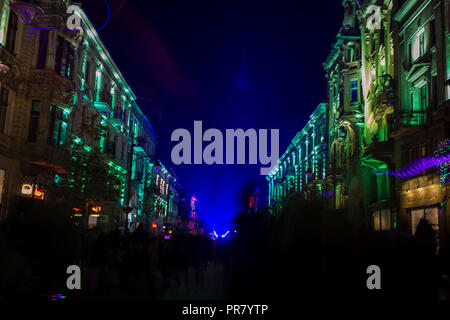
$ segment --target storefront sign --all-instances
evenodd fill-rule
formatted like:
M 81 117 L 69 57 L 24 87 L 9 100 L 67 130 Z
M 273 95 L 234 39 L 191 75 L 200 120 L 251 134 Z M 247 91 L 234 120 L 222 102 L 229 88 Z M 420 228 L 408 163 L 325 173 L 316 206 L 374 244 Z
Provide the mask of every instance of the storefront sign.
M 23 184 L 21 190 L 21 192 L 22 196 L 27 197 L 31 197 L 32 195 L 33 189 L 32 185 L 28 184 Z
M 431 185 L 421 188 L 413 189 L 402 193 L 402 199 L 406 207 L 416 206 L 421 205 L 428 205 L 433 204 L 439 202 L 441 195 L 441 191 L 438 185 Z
M 33 186 L 30 184 L 23 184 L 21 188 L 21 195 L 25 197 L 31 198 L 33 193 Z M 45 196 L 45 192 L 42 188 L 35 186 L 34 191 L 34 197 L 32 198 L 36 199 L 43 200 Z

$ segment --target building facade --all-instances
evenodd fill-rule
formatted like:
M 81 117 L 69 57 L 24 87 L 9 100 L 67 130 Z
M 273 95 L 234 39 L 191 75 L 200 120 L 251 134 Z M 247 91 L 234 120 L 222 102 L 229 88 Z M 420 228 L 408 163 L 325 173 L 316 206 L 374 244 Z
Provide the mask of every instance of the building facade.
M 399 227 L 402 233 L 413 235 L 421 218 L 427 219 L 435 231 L 441 245 L 448 247 L 450 243 L 450 228 L 448 196 L 449 191 L 448 162 L 432 167 L 418 175 L 411 171 L 417 161 L 449 154 L 450 121 L 450 16 L 450 1 L 410 1 L 402 2 L 392 17 L 395 30 L 395 69 L 398 91 L 398 103 L 394 115 L 394 122 L 391 135 L 395 140 L 395 190 L 398 195 Z
M 344 20 L 324 65 L 328 87 L 328 99 L 326 111 L 325 156 L 324 173 L 310 162 L 311 151 L 308 139 L 315 139 L 313 133 L 305 130 L 316 125 L 307 125 L 294 139 L 286 151 L 279 159 L 279 168 L 273 170 L 267 178 L 269 182 L 269 206 L 273 212 L 278 212 L 290 194 L 309 186 L 307 175 L 312 174 L 316 179 L 318 174 L 324 174 L 322 191 L 329 199 L 330 208 L 346 210 L 349 218 L 354 224 L 372 232 L 389 231 L 409 236 L 414 235 L 418 223 L 423 217 L 431 223 L 441 246 L 448 246 L 450 227 L 448 198 L 449 186 L 450 127 L 449 123 L 450 103 L 450 32 L 449 1 L 431 0 L 420 1 L 370 0 L 363 1 L 343 0 Z M 371 16 L 379 12 L 379 24 L 371 22 Z
M 155 234 L 167 233 L 172 234 L 173 231 L 185 227 L 185 219 L 182 218 L 183 213 L 182 206 L 183 199 L 182 192 L 182 187 L 173 171 L 165 166 L 158 160 L 156 164 L 152 165 L 151 169 L 148 173 L 144 196 L 146 200 L 144 207 L 145 215 L 145 219 L 151 222 L 152 233 Z
M 12 2 L 5 0 L 0 2 L 0 74 L 1 88 L 0 121 L 0 218 L 4 218 L 14 211 L 14 200 L 24 198 L 73 202 L 74 215 L 84 219 L 89 216 L 88 224 L 111 228 L 122 224 L 127 213 L 131 227 L 143 214 L 143 197 L 147 173 L 152 170 L 155 161 L 156 137 L 150 123 L 137 104 L 135 95 L 111 57 L 85 13 L 79 8 L 72 12 L 81 18 L 82 30 L 67 30 L 66 22 L 69 15 L 66 11 L 71 2 L 58 0 L 26 1 L 20 3 L 36 15 L 30 18 Z
M 310 197 L 316 194 L 323 194 L 325 191 L 325 182 L 327 167 L 328 132 L 327 109 L 327 104 L 321 103 L 312 114 L 309 121 L 305 126 L 294 138 L 284 153 L 279 159 L 278 163 L 266 178 L 269 184 L 269 194 L 268 198 L 270 211 L 274 214 L 279 214 L 289 196 L 298 193 L 303 193 L 305 197 Z

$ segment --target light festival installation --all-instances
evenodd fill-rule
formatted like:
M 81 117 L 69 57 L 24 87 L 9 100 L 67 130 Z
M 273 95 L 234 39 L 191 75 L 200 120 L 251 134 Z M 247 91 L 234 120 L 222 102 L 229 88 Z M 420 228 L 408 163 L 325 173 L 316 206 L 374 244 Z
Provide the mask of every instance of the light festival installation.
M 448 151 L 446 154 L 433 157 L 424 157 L 414 160 L 400 170 L 374 170 L 374 174 L 388 174 L 386 175 L 402 178 L 410 178 L 419 175 L 428 170 L 434 167 L 440 167 L 441 182 L 444 183 L 448 181 L 449 170 L 448 170 L 450 163 L 450 154 Z M 447 172 L 442 176 L 443 169 L 441 168 L 446 168 Z
M 450 152 L 450 139 L 445 139 L 438 145 L 436 150 L 434 154 L 436 158 L 437 157 L 447 157 L 447 161 L 442 161 L 444 162 L 439 163 L 439 167 L 440 181 L 443 185 L 450 181 L 450 162 L 448 159 Z

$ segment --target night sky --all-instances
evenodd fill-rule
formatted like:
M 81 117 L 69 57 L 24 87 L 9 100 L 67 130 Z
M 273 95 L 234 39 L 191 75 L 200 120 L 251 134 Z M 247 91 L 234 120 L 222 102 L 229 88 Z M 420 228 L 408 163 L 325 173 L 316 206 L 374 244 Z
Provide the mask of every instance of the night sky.
M 225 129 L 280 129 L 280 156 L 298 131 L 302 129 L 312 111 L 322 102 L 326 102 L 326 81 L 322 64 L 325 60 L 342 22 L 343 9 L 341 0 L 313 1 L 225 1 L 169 0 L 151 1 L 107 0 L 111 10 L 111 15 L 107 26 L 99 32 L 100 37 L 135 93 L 139 97 L 138 104 L 151 122 L 158 136 L 158 153 L 165 165 L 174 169 L 181 183 L 189 194 L 195 193 L 199 200 L 199 213 L 212 228 L 222 233 L 226 232 L 233 217 L 243 209 L 245 194 L 261 187 L 260 206 L 265 205 L 267 184 L 264 176 L 259 175 L 260 165 L 174 165 L 170 158 L 171 149 L 176 143 L 170 141 L 171 132 L 178 128 L 187 128 L 193 136 L 193 120 L 203 120 L 203 129 L 218 128 L 225 134 Z M 104 0 L 80 1 L 97 29 L 107 20 L 107 8 Z M 245 56 L 246 73 L 242 76 L 241 65 Z M 244 88 L 248 77 L 248 88 Z

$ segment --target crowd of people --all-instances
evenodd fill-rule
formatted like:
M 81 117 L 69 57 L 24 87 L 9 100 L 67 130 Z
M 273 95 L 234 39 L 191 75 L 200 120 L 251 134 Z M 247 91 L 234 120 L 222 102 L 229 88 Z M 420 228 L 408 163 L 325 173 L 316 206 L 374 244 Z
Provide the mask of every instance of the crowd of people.
M 101 296 L 116 291 L 121 295 L 131 295 L 138 294 L 156 298 L 164 297 L 165 292 L 170 288 L 183 286 L 189 291 L 192 286 L 203 286 L 205 273 L 209 263 L 222 263 L 225 258 L 221 250 L 217 251 L 217 241 L 213 241 L 206 235 L 196 235 L 182 231 L 169 235 L 154 236 L 145 231 L 143 225 L 139 225 L 133 233 L 127 232 L 121 234 L 120 230 L 116 229 L 110 233 L 102 232 L 96 228 L 92 228 L 84 233 L 82 237 L 82 265 L 86 275 L 84 281 L 89 293 L 94 296 Z

